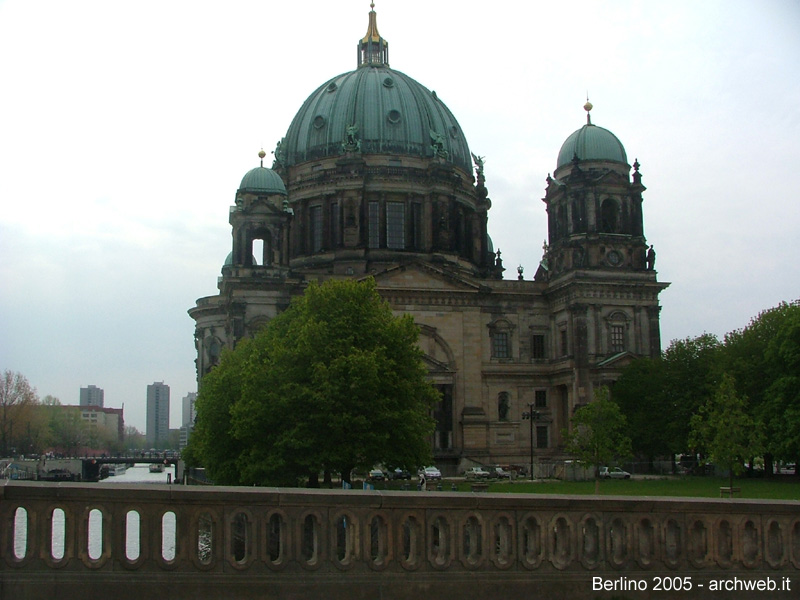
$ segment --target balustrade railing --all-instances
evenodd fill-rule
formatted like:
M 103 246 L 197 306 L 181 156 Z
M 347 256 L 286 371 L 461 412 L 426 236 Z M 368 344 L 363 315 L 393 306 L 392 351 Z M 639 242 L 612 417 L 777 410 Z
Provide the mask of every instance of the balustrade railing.
M 528 597 L 531 585 L 542 591 L 569 584 L 574 598 L 592 598 L 591 577 L 649 576 L 655 574 L 691 575 L 699 580 L 725 576 L 796 576 L 800 567 L 800 502 L 775 501 L 574 497 L 510 494 L 434 493 L 131 485 L 57 484 L 10 482 L 0 488 L 0 583 L 16 598 L 44 598 L 52 590 L 60 598 L 147 598 L 155 586 L 181 584 L 171 597 L 210 598 L 220 585 L 228 586 L 229 597 L 260 597 L 248 591 L 266 583 L 274 588 L 323 590 L 327 597 L 359 598 L 351 586 L 374 593 L 389 586 L 392 598 L 415 598 L 422 590 L 444 585 L 441 597 L 509 597 Z M 405 592 L 390 587 L 401 582 Z M 102 578 L 85 578 L 88 571 Z

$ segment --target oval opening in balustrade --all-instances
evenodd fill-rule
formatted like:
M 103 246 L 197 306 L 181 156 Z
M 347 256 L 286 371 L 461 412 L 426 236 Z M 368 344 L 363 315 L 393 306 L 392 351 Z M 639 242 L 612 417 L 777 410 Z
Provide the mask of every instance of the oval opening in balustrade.
M 141 544 L 140 523 L 140 516 L 138 512 L 134 510 L 130 510 L 126 513 L 125 522 L 125 552 L 126 558 L 130 561 L 137 561 L 140 555 Z
M 388 528 L 386 523 L 382 516 L 375 515 L 370 522 L 370 558 L 374 564 L 379 565 L 384 563 L 388 555 Z
M 268 522 L 268 550 L 269 560 L 273 563 L 277 563 L 282 559 L 283 551 L 283 533 L 284 523 L 280 514 L 272 514 Z
M 28 515 L 27 510 L 23 507 L 18 507 L 15 512 L 13 537 L 14 557 L 19 560 L 23 559 L 27 556 L 28 528 Z
M 59 561 L 63 559 L 65 554 L 66 529 L 65 518 L 65 513 L 63 509 L 59 508 L 55 508 L 52 513 L 51 518 L 51 527 L 50 554 L 53 560 Z
M 541 538 L 541 527 L 538 521 L 535 517 L 528 517 L 524 522 L 521 533 L 522 535 L 522 552 L 525 562 L 529 564 L 533 564 L 540 559 L 542 549 Z
M 559 517 L 556 521 L 553 528 L 553 558 L 560 563 L 566 563 L 569 559 L 571 555 L 571 530 L 569 522 L 563 517 Z
M 446 564 L 448 560 L 450 551 L 449 544 L 450 534 L 449 525 L 444 517 L 440 516 L 436 518 L 431 527 L 431 544 L 430 551 L 433 562 L 438 566 L 442 566 Z
M 494 528 L 495 538 L 494 548 L 495 550 L 495 558 L 499 564 L 506 564 L 511 560 L 512 552 L 512 531 L 511 524 L 508 518 L 503 515 L 496 523 Z
M 476 517 L 472 516 L 467 519 L 463 526 L 463 554 L 468 563 L 474 564 L 481 560 L 482 552 L 482 529 L 480 523 Z
M 303 522 L 301 548 L 301 558 L 307 563 L 314 563 L 317 559 L 319 555 L 318 524 L 315 517 L 309 514 L 305 518 Z
M 413 517 L 408 516 L 404 521 L 402 527 L 403 559 L 408 565 L 416 565 L 421 556 L 421 527 L 417 520 Z
M 665 529 L 665 556 L 667 560 L 674 563 L 678 561 L 681 555 L 683 542 L 681 532 L 681 528 L 677 521 L 673 519 L 668 519 Z
M 583 559 L 590 565 L 595 565 L 599 560 L 601 551 L 600 544 L 600 529 L 596 521 L 593 517 L 589 517 L 584 521 L 582 530 L 583 538 Z
M 776 521 L 772 521 L 769 525 L 767 532 L 766 548 L 768 561 L 773 564 L 778 564 L 782 561 L 784 553 L 783 548 L 783 538 L 780 524 Z
M 353 543 L 354 541 L 353 526 L 348 517 L 344 515 L 340 515 L 334 523 L 336 546 L 336 558 L 339 562 L 344 564 L 349 563 L 353 556 Z
M 197 527 L 197 558 L 200 563 L 204 565 L 210 564 L 212 559 L 213 535 L 213 521 L 210 514 L 206 513 L 202 513 L 198 518 Z
M 717 553 L 719 560 L 726 563 L 731 562 L 733 555 L 733 532 L 730 523 L 726 520 L 721 520 L 718 526 L 717 535 Z
M 620 564 L 624 562 L 627 556 L 627 527 L 624 521 L 618 518 L 613 520 L 609 531 L 610 549 L 611 558 L 616 564 Z
M 94 561 L 99 560 L 103 552 L 103 517 L 102 512 L 98 509 L 92 509 L 89 514 L 88 525 L 88 546 L 87 550 L 89 558 Z
M 176 556 L 176 541 L 177 537 L 176 522 L 176 515 L 173 511 L 169 511 L 163 514 L 161 522 L 161 555 L 164 560 L 170 562 L 174 560 Z
M 247 515 L 242 512 L 235 514 L 230 524 L 231 534 L 230 554 L 235 562 L 242 563 L 246 561 L 247 557 L 248 535 L 248 522 Z

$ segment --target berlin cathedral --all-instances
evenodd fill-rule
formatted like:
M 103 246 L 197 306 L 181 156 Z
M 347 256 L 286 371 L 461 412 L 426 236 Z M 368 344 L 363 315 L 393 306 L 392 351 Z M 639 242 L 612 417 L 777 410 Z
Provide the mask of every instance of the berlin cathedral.
M 562 143 L 553 175 L 547 175 L 543 199 L 548 217 L 547 243 L 533 279 L 504 279 L 502 260 L 487 232 L 489 200 L 482 158 L 471 153 L 458 121 L 437 95 L 407 75 L 389 67 L 389 43 L 379 34 L 373 5 L 365 36 L 358 41 L 357 68 L 324 82 L 306 98 L 275 150 L 271 169 L 261 165 L 244 174 L 229 212 L 233 244 L 218 280 L 218 294 L 198 299 L 189 313 L 196 323 L 197 370 L 199 379 L 219 361 L 222 349 L 257 331 L 302 294 L 308 281 L 374 277 L 380 294 L 397 314 L 410 313 L 418 325 L 430 379 L 442 395 L 434 413 L 436 428 L 431 440 L 436 464 L 448 475 L 475 464 L 527 464 L 534 448 L 538 461 L 554 463 L 566 457 L 562 436 L 575 409 L 592 401 L 596 388 L 615 382 L 624 366 L 637 357 L 656 357 L 660 354 L 659 293 L 670 284 L 657 281 L 654 252 L 644 236 L 642 177 L 637 160 L 630 166 L 624 146 L 613 133 L 592 123 L 588 101 L 586 122 Z

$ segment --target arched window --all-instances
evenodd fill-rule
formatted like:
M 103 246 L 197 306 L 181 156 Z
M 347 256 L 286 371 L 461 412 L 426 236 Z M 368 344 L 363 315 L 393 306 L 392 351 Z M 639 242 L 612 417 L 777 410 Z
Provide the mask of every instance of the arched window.
M 601 209 L 601 216 L 600 231 L 606 233 L 617 233 L 619 230 L 619 205 L 615 199 L 607 198 L 602 202 Z

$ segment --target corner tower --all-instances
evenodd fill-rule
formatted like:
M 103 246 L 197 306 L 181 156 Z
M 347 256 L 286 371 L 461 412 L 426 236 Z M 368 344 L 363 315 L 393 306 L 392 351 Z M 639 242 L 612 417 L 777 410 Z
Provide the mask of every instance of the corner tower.
M 657 282 L 654 248 L 648 249 L 643 226 L 643 185 L 639 162 L 634 160 L 632 176 L 624 146 L 612 132 L 591 122 L 592 103 L 586 101 L 587 123 L 567 138 L 560 149 L 554 174 L 548 177 L 544 200 L 548 216 L 548 239 L 536 280 L 545 282 L 555 324 L 555 355 L 568 358 L 571 371 L 573 406 L 591 401 L 593 387 L 614 382 L 620 369 L 634 357 L 657 357 L 661 349 L 658 294 L 670 284 Z

